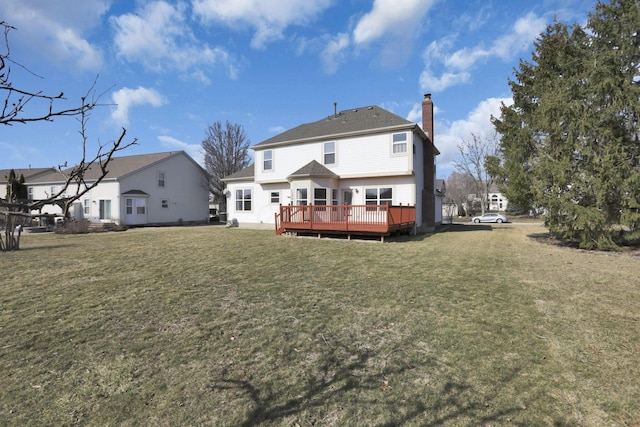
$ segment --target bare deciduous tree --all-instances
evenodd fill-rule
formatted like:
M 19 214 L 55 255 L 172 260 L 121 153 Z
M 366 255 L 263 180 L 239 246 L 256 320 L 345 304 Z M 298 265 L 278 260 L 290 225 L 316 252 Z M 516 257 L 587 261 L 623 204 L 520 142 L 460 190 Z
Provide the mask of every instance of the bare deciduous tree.
M 486 210 L 489 190 L 493 182 L 493 178 L 489 173 L 487 162 L 492 158 L 498 157 L 498 139 L 495 133 L 490 137 L 481 137 L 472 133 L 470 139 L 462 139 L 458 145 L 458 149 L 460 154 L 460 159 L 454 163 L 455 167 L 459 173 L 470 176 L 473 182 L 476 196 L 480 199 L 482 215 Z
M 212 125 L 208 126 L 205 138 L 201 144 L 205 154 L 204 161 L 208 177 L 209 189 L 214 196 L 214 200 L 219 203 L 224 204 L 227 200 L 224 196 L 224 184 L 221 179 L 232 174 L 248 166 L 250 162 L 248 151 L 250 142 L 246 137 L 242 126 L 238 124 L 232 124 L 227 120 L 224 127 L 219 120 Z
M 136 138 L 129 142 L 123 142 L 127 131 L 123 128 L 117 139 L 109 143 L 100 145 L 95 154 L 87 154 L 88 138 L 86 128 L 91 112 L 97 107 L 104 106 L 98 101 L 104 93 L 97 93 L 96 88 L 97 78 L 81 100 L 80 105 L 65 109 L 56 109 L 56 101 L 65 100 L 64 94 L 49 95 L 40 91 L 14 87 L 11 78 L 12 64 L 26 71 L 25 67 L 10 59 L 9 32 L 15 28 L 2 21 L 0 25 L 4 36 L 4 48 L 0 55 L 0 91 L 5 94 L 0 117 L 0 124 L 9 125 L 51 120 L 61 117 L 76 117 L 80 124 L 80 133 L 82 145 L 82 156 L 76 166 L 66 169 L 66 164 L 58 167 L 59 171 L 63 174 L 65 181 L 56 194 L 51 194 L 48 198 L 39 200 L 30 200 L 19 198 L 15 195 L 9 198 L 0 198 L 0 224 L 4 226 L 4 233 L 0 233 L 0 251 L 18 250 L 22 224 L 30 216 L 29 212 L 40 209 L 46 205 L 56 204 L 61 206 L 66 217 L 72 203 L 77 200 L 101 182 L 108 172 L 108 165 L 115 154 L 137 143 Z M 97 179 L 85 180 L 85 173 L 93 166 L 99 167 L 101 173 Z M 33 115 L 26 111 L 27 106 L 36 111 Z M 67 193 L 70 188 L 74 188 L 71 194 Z
M 451 218 L 455 215 L 459 215 L 462 209 L 469 210 L 468 202 L 469 194 L 475 193 L 475 185 L 472 178 L 468 174 L 464 174 L 457 172 L 452 172 L 446 180 L 447 198 L 451 204 L 455 206 L 455 211 L 450 212 Z

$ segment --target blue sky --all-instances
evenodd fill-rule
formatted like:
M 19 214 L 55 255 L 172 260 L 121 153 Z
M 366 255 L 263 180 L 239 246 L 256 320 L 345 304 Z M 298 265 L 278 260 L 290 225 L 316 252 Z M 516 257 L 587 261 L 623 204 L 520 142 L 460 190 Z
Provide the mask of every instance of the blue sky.
M 420 124 L 423 93 L 432 93 L 436 108 L 434 140 L 442 154 L 437 159 L 438 177 L 444 178 L 452 172 L 459 141 L 473 133 L 481 137 L 492 134 L 491 115 L 498 115 L 501 102 L 510 103 L 509 81 L 521 58 L 530 60 L 534 40 L 552 20 L 584 24 L 596 0 L 194 0 L 175 1 L 115 0 L 23 0 L 0 2 L 0 19 L 17 28 L 9 34 L 12 59 L 24 67 L 12 66 L 13 86 L 54 95 L 62 91 L 68 99 L 60 107 L 76 105 L 98 75 L 97 92 L 107 91 L 100 100 L 107 105 L 93 112 L 88 127 L 90 149 L 115 139 L 125 127 L 130 138 L 136 137 L 139 143 L 122 154 L 184 150 L 201 162 L 200 146 L 208 126 L 218 120 L 241 124 L 253 145 L 280 132 L 333 113 L 333 102 L 342 110 L 375 104 Z M 77 161 L 82 153 L 77 120 L 66 118 L 44 123 L 0 127 L 0 168 L 48 167 Z

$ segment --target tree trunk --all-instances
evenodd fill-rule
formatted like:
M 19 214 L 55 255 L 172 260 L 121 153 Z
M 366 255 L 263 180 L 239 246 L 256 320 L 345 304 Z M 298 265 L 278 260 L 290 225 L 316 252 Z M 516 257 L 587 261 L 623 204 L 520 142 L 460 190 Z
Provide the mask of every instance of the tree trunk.
M 0 212 L 0 217 L 4 216 L 5 224 L 3 235 L 4 233 L 4 238 L 0 234 L 0 251 L 12 251 L 19 250 L 20 240 L 22 229 L 22 221 L 18 221 L 19 218 L 23 218 L 28 215 L 18 212 Z

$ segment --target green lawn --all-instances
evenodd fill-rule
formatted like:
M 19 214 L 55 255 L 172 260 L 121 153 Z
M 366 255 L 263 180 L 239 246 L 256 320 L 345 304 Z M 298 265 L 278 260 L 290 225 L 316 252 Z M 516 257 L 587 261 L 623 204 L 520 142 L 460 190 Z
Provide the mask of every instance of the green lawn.
M 636 254 L 601 254 L 547 245 L 530 237 L 546 231 L 538 225 L 509 224 L 497 226 L 458 226 L 447 232 L 386 243 L 277 236 L 271 231 L 199 227 L 136 229 L 124 232 L 83 235 L 24 235 L 19 253 L 0 253 L 0 425 L 174 426 L 178 425 L 257 426 L 410 426 L 465 425 L 638 426 L 640 422 L 640 257 Z

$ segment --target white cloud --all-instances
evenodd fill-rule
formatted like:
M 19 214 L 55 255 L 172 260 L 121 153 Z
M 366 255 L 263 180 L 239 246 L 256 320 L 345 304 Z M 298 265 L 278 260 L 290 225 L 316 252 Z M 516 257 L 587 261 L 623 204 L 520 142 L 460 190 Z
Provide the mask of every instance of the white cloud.
M 455 86 L 469 82 L 471 78 L 471 74 L 466 72 L 458 73 L 452 73 L 446 72 L 439 76 L 433 75 L 430 70 L 424 70 L 419 77 L 420 87 L 424 90 L 428 90 L 432 92 L 440 92 L 451 86 Z
M 204 166 L 204 152 L 200 144 L 189 144 L 170 136 L 162 135 L 157 137 L 164 147 L 171 149 L 178 149 L 187 152 L 196 162 L 202 166 Z
M 345 33 L 341 33 L 330 39 L 321 55 L 321 60 L 325 72 L 332 74 L 336 72 L 338 67 L 338 63 L 344 58 L 345 50 L 349 45 L 349 35 Z
M 511 60 L 531 46 L 536 37 L 543 31 L 546 25 L 545 19 L 537 16 L 533 13 L 528 13 L 527 15 L 517 20 L 514 24 L 511 32 L 500 37 L 493 41 L 488 48 L 481 46 L 465 47 L 452 53 L 448 53 L 453 45 L 454 39 L 450 37 L 430 43 L 424 51 L 423 56 L 425 63 L 425 67 L 420 77 L 420 85 L 422 89 L 434 92 L 441 91 L 449 87 L 466 83 L 471 80 L 470 70 L 480 61 L 496 58 L 506 61 Z M 443 70 L 438 73 L 432 70 L 442 65 Z
M 172 70 L 181 71 L 206 83 L 210 82 L 205 72 L 199 69 L 200 66 L 212 66 L 218 64 L 222 64 L 227 67 L 230 78 L 237 78 L 237 68 L 228 52 L 220 47 L 212 47 L 198 42 L 190 29 L 185 15 L 187 8 L 185 3 L 179 2 L 175 6 L 163 1 L 156 1 L 145 4 L 134 13 L 130 13 L 110 18 L 116 32 L 114 42 L 119 56 L 131 62 L 141 62 L 147 69 L 158 72 Z
M 422 127 L 422 103 L 415 103 L 412 107 L 406 118 L 408 120 L 412 122 L 417 123 Z M 440 109 L 434 105 L 434 116 L 436 116 L 440 113 Z
M 135 89 L 124 88 L 114 92 L 112 95 L 113 102 L 117 105 L 111 116 L 114 121 L 120 125 L 124 126 L 128 124 L 129 120 L 129 111 L 131 107 L 138 105 L 150 105 L 154 107 L 159 107 L 165 104 L 166 102 L 165 98 L 153 89 L 139 87 Z
M 204 21 L 214 21 L 221 22 L 233 28 L 243 24 L 250 26 L 256 31 L 251 42 L 252 47 L 258 49 L 264 48 L 266 44 L 283 38 L 283 33 L 287 27 L 294 25 L 304 26 L 332 4 L 334 0 L 316 0 L 310 1 L 288 0 L 193 0 L 193 13 Z
M 268 130 L 270 133 L 277 134 L 281 133 L 287 130 L 285 127 L 281 126 L 273 126 L 275 127 L 270 127 Z
M 66 1 L 64 7 L 60 7 L 56 2 L 44 2 L 36 0 L 24 0 L 19 2 L 3 2 L 2 19 L 16 28 L 19 33 L 18 40 L 27 44 L 41 56 L 56 64 L 68 66 L 68 62 L 73 62 L 73 68 L 81 71 L 88 70 L 94 71 L 100 68 L 103 63 L 102 51 L 88 40 L 84 35 L 100 25 L 100 18 L 108 11 L 110 1 L 106 0 L 72 0 Z
M 424 16 L 435 2 L 435 0 L 407 0 L 403 1 L 393 0 L 375 0 L 371 11 L 363 16 L 357 24 L 353 32 L 353 39 L 356 44 L 365 44 L 380 38 L 387 34 L 391 33 L 397 35 L 401 35 L 409 33 L 414 34 Z
M 472 133 L 480 138 L 489 138 L 493 136 L 495 132 L 494 126 L 491 122 L 491 116 L 499 117 L 501 104 L 512 105 L 512 98 L 489 98 L 482 101 L 468 114 L 466 118 L 447 123 L 436 120 L 434 134 L 434 141 L 436 146 L 441 153 L 437 158 L 438 177 L 448 176 L 454 169 L 454 163 L 458 158 L 459 152 L 457 147 L 461 140 L 465 139 L 470 140 Z

